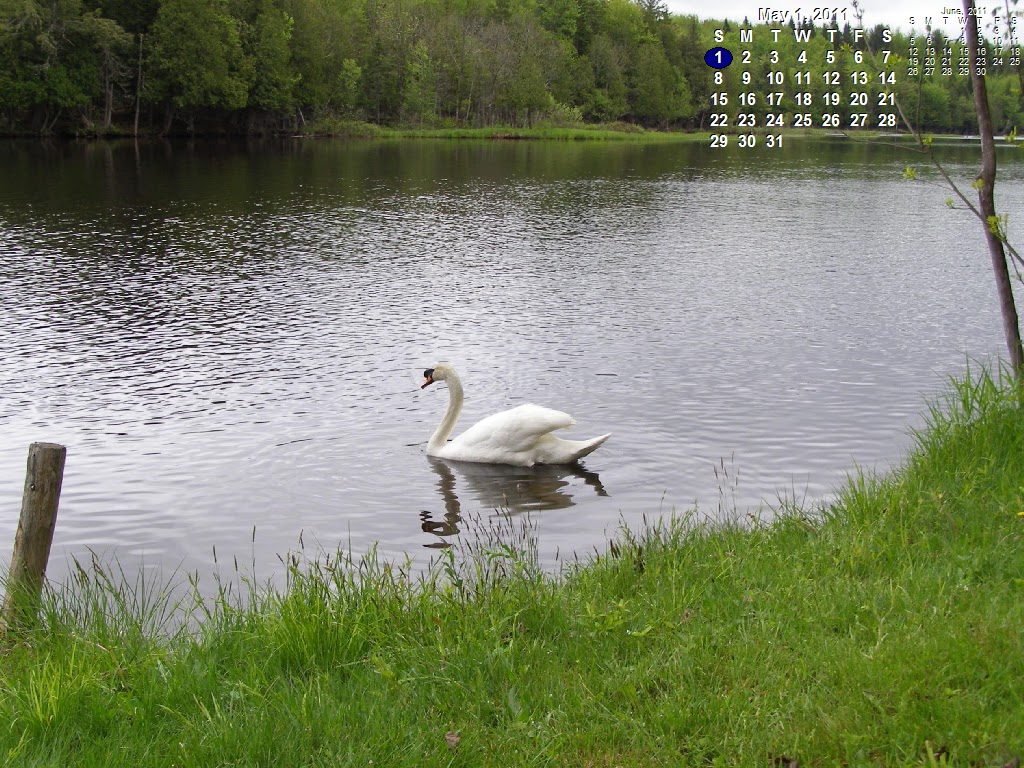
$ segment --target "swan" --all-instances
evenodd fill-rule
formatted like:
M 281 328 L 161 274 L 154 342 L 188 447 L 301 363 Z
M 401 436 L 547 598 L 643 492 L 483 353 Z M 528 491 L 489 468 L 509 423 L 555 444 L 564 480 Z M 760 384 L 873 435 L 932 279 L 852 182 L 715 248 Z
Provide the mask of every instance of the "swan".
M 591 453 L 607 440 L 611 433 L 591 439 L 577 441 L 561 439 L 550 433 L 556 430 L 570 427 L 576 423 L 568 414 L 532 404 L 526 404 L 494 414 L 478 422 L 452 441 L 447 441 L 460 415 L 464 399 L 462 383 L 453 367 L 448 363 L 441 362 L 424 371 L 425 380 L 422 389 L 439 380 L 448 384 L 449 403 L 443 418 L 427 444 L 426 455 L 459 461 L 526 466 L 537 464 L 569 464 Z

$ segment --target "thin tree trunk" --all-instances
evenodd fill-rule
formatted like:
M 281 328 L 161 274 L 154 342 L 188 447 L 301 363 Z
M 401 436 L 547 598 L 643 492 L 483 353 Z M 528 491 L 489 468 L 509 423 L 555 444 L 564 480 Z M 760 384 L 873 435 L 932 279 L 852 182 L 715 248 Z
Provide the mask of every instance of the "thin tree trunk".
M 113 100 L 113 83 L 112 78 L 108 73 L 105 78 L 104 91 L 104 116 L 103 127 L 104 133 L 109 133 L 112 120 Z
M 137 137 L 138 135 L 142 80 L 143 44 L 143 35 L 139 32 L 139 49 L 135 95 L 135 111 L 134 118 L 133 135 Z
M 1005 337 L 1009 353 L 1011 367 L 1016 378 L 1024 377 L 1024 350 L 1022 346 L 1017 312 L 1005 253 L 994 203 L 994 186 L 996 174 L 996 154 L 991 114 L 989 108 L 985 78 L 977 65 L 979 49 L 979 33 L 975 8 L 973 0 L 963 0 L 964 13 L 967 21 L 965 33 L 967 39 L 976 112 L 977 112 L 982 149 L 982 167 L 980 176 L 979 205 L 985 224 L 985 234 L 996 280 Z
M 61 116 L 62 110 L 59 106 L 54 114 L 52 121 L 47 122 L 47 117 L 44 117 L 43 128 L 42 133 L 45 135 L 49 134 L 53 129 Z

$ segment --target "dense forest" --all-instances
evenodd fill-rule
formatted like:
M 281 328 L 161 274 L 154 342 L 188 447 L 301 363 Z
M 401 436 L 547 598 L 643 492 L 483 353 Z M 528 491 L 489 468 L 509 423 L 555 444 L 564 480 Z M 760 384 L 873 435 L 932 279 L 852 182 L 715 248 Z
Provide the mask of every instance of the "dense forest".
M 751 51 L 749 93 L 754 109 L 813 114 L 816 127 L 825 109 L 821 73 L 836 65 L 849 72 L 869 64 L 855 60 L 872 51 L 871 60 L 898 73 L 895 87 L 872 80 L 871 110 L 893 89 L 923 129 L 933 131 L 968 131 L 974 119 L 969 76 L 959 63 L 960 45 L 900 34 L 885 42 L 880 26 L 858 39 L 848 23 L 831 41 L 823 28 L 791 23 L 775 41 L 767 27 L 670 15 L 661 0 L 47 0 L 0 0 L 0 132 L 8 134 L 215 133 L 314 132 L 328 121 L 365 121 L 382 125 L 441 127 L 625 122 L 657 129 L 705 129 L 722 86 L 704 61 L 704 52 L 717 44 Z M 1018 53 L 986 43 L 990 95 L 999 127 L 1017 125 L 1022 114 Z M 797 66 L 809 71 L 810 106 L 792 85 Z M 779 57 L 788 86 L 782 90 L 765 80 Z M 727 87 L 740 88 L 738 63 L 723 73 Z M 781 104 L 770 105 L 771 91 L 785 90 Z M 739 29 L 752 29 L 752 40 L 740 43 Z M 713 41 L 716 28 L 726 32 L 724 43 Z M 875 61 L 887 50 L 887 62 Z

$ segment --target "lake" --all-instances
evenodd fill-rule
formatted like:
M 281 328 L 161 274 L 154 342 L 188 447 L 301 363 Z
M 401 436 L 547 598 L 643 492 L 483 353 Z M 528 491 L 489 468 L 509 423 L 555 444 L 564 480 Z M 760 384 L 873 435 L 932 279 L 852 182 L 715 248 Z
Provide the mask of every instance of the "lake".
M 287 551 L 369 550 L 420 566 L 441 548 L 512 515 L 529 516 L 543 564 L 603 549 L 619 527 L 699 505 L 701 517 L 768 515 L 780 499 L 823 502 L 855 468 L 883 470 L 899 462 L 930 398 L 973 360 L 990 361 L 1004 349 L 991 269 L 980 225 L 966 210 L 945 205 L 949 192 L 909 150 L 841 141 L 792 141 L 785 150 L 710 150 L 703 145 L 436 141 L 295 143 L 0 144 L 0 566 L 5 570 L 17 523 L 28 444 L 48 440 L 68 445 L 67 466 L 49 574 L 59 579 L 72 557 L 116 559 L 128 573 L 143 569 L 209 572 L 237 559 L 261 578 L 276 578 Z M 492 412 L 530 401 L 568 412 L 579 422 L 567 437 L 613 436 L 577 467 L 508 468 L 427 460 L 424 448 L 448 401 L 443 383 L 421 391 L 422 371 L 442 359 L 457 366 L 467 390 L 458 432 Z M 1021 163 L 1004 151 L 996 193 L 999 209 L 1016 215 L 1024 201 Z M 976 151 L 948 149 L 951 174 L 968 186 L 980 167 Z M 901 178 L 907 164 L 918 166 L 918 181 Z

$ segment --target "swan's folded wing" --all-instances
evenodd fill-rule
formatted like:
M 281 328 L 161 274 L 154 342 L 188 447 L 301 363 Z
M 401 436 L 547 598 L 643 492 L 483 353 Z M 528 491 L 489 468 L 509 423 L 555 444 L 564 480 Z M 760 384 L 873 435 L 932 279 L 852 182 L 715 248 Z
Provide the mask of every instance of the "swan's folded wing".
M 525 404 L 515 408 L 494 414 L 473 425 L 457 438 L 457 442 L 464 446 L 487 447 L 503 452 L 516 452 L 530 450 L 542 436 L 556 430 L 571 427 L 576 422 L 566 413 L 533 404 Z

